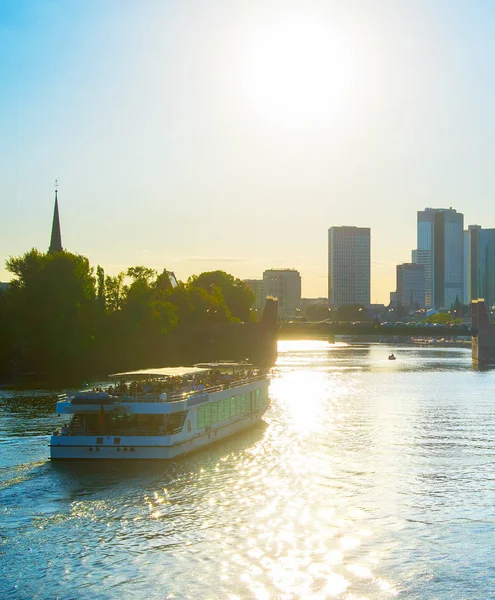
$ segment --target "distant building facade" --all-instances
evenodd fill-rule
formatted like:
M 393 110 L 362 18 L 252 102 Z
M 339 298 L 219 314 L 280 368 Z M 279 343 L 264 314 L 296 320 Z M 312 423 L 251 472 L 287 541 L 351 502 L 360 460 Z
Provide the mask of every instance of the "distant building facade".
M 263 293 L 265 297 L 270 296 L 278 298 L 278 316 L 281 318 L 292 318 L 298 316 L 301 306 L 301 277 L 299 272 L 294 269 L 270 269 L 263 272 Z
M 328 231 L 328 301 L 330 306 L 336 306 L 352 304 L 370 305 L 370 228 L 350 226 L 342 226 L 340 227 L 331 227 Z
M 263 279 L 244 279 L 243 281 L 249 286 L 255 296 L 255 299 L 252 308 L 255 310 L 259 311 L 263 310 L 265 302 L 265 295 L 263 291 Z
M 495 303 L 495 229 L 484 229 L 480 226 L 476 225 L 471 225 L 464 233 L 464 265 L 465 270 L 464 277 L 465 282 L 464 303 L 470 303 L 473 299 L 484 298 L 487 306 L 493 306 Z
M 410 311 L 425 307 L 425 278 L 424 265 L 411 263 L 397 264 L 396 271 L 396 286 L 395 301 Z
M 449 307 L 454 304 L 457 298 L 462 302 L 464 289 L 464 250 L 463 227 L 463 214 L 451 208 L 447 209 L 439 209 L 427 208 L 423 211 L 417 211 L 417 248 L 413 253 L 413 262 L 424 266 L 425 278 L 425 303 L 427 307 Z
M 10 283 L 6 282 L 0 282 L 0 292 L 6 291 L 11 285 Z

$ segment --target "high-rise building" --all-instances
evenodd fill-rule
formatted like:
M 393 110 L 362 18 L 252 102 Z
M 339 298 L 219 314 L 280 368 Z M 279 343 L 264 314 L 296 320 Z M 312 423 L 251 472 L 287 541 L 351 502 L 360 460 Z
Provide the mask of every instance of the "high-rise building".
M 425 279 L 424 268 L 423 264 L 405 263 L 396 266 L 396 290 L 395 301 L 403 306 L 408 310 L 416 310 L 425 306 Z
M 253 305 L 253 309 L 258 311 L 263 310 L 265 302 L 265 296 L 263 290 L 263 279 L 244 279 L 243 281 L 247 284 L 255 295 L 255 299 Z
M 341 226 L 339 227 L 331 227 L 328 231 L 328 299 L 329 305 L 334 306 L 353 304 L 370 305 L 370 228 L 351 226 Z
M 298 316 L 301 305 L 301 277 L 299 272 L 294 269 L 270 269 L 263 272 L 263 292 L 265 297 L 270 296 L 278 298 L 278 316 L 282 318 L 289 318 Z
M 424 265 L 425 279 L 425 302 L 427 307 L 449 307 L 455 303 L 456 299 L 462 302 L 464 285 L 463 214 L 453 209 L 437 209 L 427 208 L 423 211 L 418 211 L 417 232 L 417 250 L 413 251 L 413 263 Z
M 59 217 L 58 204 L 58 199 L 57 188 L 55 191 L 55 204 L 53 218 L 50 244 L 48 252 L 52 254 L 56 252 L 60 252 L 63 250 L 62 245 L 60 225 Z
M 484 298 L 485 302 L 489 307 L 495 304 L 495 229 L 484 229 L 477 225 L 472 225 L 464 232 L 465 246 L 465 277 L 466 289 L 464 295 L 464 301 L 468 303 L 475 299 Z

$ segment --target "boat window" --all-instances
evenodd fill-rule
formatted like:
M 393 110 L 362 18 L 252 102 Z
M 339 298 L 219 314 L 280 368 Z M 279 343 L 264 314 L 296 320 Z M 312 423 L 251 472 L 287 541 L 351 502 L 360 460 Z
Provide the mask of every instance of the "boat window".
M 218 423 L 218 402 L 216 402 L 211 405 L 211 424 L 215 424 Z
M 221 421 L 225 420 L 226 416 L 225 415 L 225 400 L 223 399 L 218 402 L 218 420 Z
M 186 410 L 169 414 L 168 419 L 165 425 L 165 435 L 170 435 L 181 432 L 184 426 L 184 425 L 188 411 Z
M 207 426 L 211 425 L 211 405 L 207 405 L 203 408 L 205 408 L 205 426 Z
M 197 428 L 199 429 L 220 423 L 232 417 L 239 415 L 249 414 L 251 410 L 251 394 L 239 394 L 239 395 L 217 401 L 206 405 L 198 406 L 197 411 Z M 262 397 L 260 389 L 252 392 L 253 410 L 263 407 L 266 403 L 266 399 Z
M 199 429 L 205 427 L 205 407 L 203 406 L 199 406 L 197 410 L 197 428 Z

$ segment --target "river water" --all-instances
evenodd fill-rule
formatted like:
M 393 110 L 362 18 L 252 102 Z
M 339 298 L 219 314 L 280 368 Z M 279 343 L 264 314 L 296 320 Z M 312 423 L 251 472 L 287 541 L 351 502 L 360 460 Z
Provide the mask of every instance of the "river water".
M 280 342 L 277 365 L 272 369 L 271 404 L 263 426 L 182 459 L 167 463 L 51 463 L 48 458 L 48 433 L 61 423 L 54 412 L 55 393 L 0 390 L 0 598 L 39 599 L 250 599 L 460 599 L 495 599 L 495 569 L 492 552 L 495 540 L 495 371 L 473 371 L 469 349 L 331 345 L 318 341 Z M 398 360 L 386 360 L 392 349 Z

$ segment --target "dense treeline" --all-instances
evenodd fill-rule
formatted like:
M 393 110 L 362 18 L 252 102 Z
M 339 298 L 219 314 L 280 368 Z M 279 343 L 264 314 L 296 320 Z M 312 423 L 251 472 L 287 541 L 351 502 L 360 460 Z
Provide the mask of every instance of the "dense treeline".
M 135 266 L 115 276 L 106 276 L 102 267 L 92 268 L 86 257 L 66 252 L 44 254 L 34 249 L 19 257 L 11 257 L 5 265 L 14 276 L 12 285 L 0 295 L 0 376 L 5 379 L 29 373 L 35 373 L 48 378 L 64 373 L 69 378 L 170 363 L 174 345 L 180 338 L 180 333 L 189 330 L 201 331 L 217 324 L 250 321 L 252 313 L 250 309 L 255 297 L 245 283 L 222 271 L 208 272 L 192 276 L 185 283 L 181 282 L 174 286 L 166 272 L 159 273 L 147 267 Z

